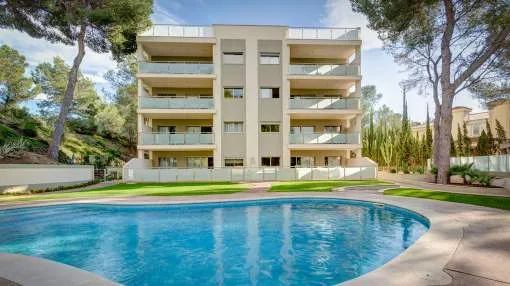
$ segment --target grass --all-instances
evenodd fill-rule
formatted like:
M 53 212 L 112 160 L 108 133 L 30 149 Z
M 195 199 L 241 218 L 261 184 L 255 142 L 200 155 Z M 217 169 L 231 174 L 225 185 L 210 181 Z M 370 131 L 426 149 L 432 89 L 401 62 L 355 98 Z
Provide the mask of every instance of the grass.
M 460 203 L 469 204 L 488 207 L 506 210 L 510 210 L 510 197 L 506 197 L 486 196 L 482 195 L 460 194 L 436 191 L 429 190 L 425 190 L 410 188 L 403 188 L 399 189 L 393 189 L 385 190 L 384 193 L 386 195 L 391 195 L 411 197 L 444 201 Z
M 331 180 L 329 181 L 297 181 L 279 182 L 272 184 L 270 192 L 331 192 L 335 188 L 353 186 L 365 185 L 388 184 L 388 183 L 382 181 L 376 180 Z
M 119 184 L 91 190 L 83 191 L 25 195 L 4 195 L 0 196 L 0 203 L 5 203 L 23 201 L 55 200 L 60 199 L 88 199 L 110 197 L 154 196 L 181 196 L 219 194 L 230 194 L 245 190 L 249 188 L 247 185 L 235 183 L 223 182 L 193 183 L 181 183 L 148 183 L 126 184 Z

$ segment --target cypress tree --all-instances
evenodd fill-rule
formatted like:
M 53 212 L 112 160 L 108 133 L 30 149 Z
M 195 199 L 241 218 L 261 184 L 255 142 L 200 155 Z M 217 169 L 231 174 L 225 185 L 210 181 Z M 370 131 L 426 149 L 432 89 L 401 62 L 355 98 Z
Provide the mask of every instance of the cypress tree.
M 499 120 L 496 119 L 496 132 L 497 138 L 496 140 L 498 145 L 497 148 L 499 151 L 501 143 L 502 144 L 505 143 L 506 139 L 506 134 L 504 129 L 502 125 Z
M 471 148 L 471 141 L 469 137 L 468 138 L 468 133 L 466 124 L 464 121 L 463 126 L 463 139 L 464 153 L 463 151 L 464 156 L 470 156 L 472 155 Z
M 464 153 L 465 149 L 463 143 L 462 132 L 460 126 L 460 124 L 458 124 L 457 137 L 457 153 L 459 156 L 463 156 L 465 155 Z
M 487 134 L 486 134 L 485 130 L 482 130 L 482 132 L 478 140 L 476 151 L 477 155 L 482 156 L 489 155 L 490 153 L 490 146 Z
M 433 140 L 432 131 L 430 127 L 429 107 L 427 103 L 427 113 L 426 122 L 425 145 L 427 149 L 425 155 L 427 159 L 430 158 L 431 158 L 432 152 L 432 148 Z
M 488 154 L 495 154 L 497 151 L 497 146 L 496 141 L 492 133 L 490 124 L 489 123 L 487 119 L 486 120 L 487 137 L 488 143 Z
M 452 157 L 456 157 L 457 155 L 455 144 L 453 138 L 453 136 L 451 136 L 450 152 L 451 156 Z

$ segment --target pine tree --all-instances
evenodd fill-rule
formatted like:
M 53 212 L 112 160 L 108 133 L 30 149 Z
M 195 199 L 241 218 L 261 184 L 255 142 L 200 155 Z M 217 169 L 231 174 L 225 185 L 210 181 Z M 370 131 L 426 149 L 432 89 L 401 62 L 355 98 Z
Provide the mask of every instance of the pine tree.
M 497 151 L 497 143 L 492 133 L 491 127 L 490 124 L 486 118 L 486 127 L 487 133 L 488 145 L 489 149 L 488 150 L 490 155 L 495 154 Z
M 465 155 L 464 153 L 465 149 L 463 143 L 462 132 L 460 126 L 460 124 L 458 124 L 457 137 L 457 153 L 459 156 L 463 156 Z
M 471 146 L 471 141 L 468 135 L 467 127 L 465 121 L 463 124 L 463 139 L 464 153 L 463 151 L 464 156 L 470 156 L 472 155 Z

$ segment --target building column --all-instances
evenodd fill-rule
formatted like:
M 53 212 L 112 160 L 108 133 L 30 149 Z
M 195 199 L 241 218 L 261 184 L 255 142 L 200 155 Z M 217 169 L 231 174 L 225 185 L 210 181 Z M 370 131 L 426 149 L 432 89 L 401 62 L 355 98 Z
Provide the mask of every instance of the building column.
M 245 120 L 244 127 L 245 125 L 246 155 L 246 167 L 256 167 L 260 166 L 259 149 L 259 125 L 258 110 L 259 106 L 258 91 L 259 90 L 258 83 L 258 44 L 257 39 L 249 38 L 246 40 L 245 61 L 245 74 L 246 78 L 245 83 Z
M 221 72 L 221 57 L 219 45 L 220 45 L 220 40 L 219 42 L 212 46 L 213 50 L 213 61 L 214 73 L 216 77 L 213 81 L 213 94 L 214 108 L 215 112 L 213 116 L 213 128 L 214 140 L 215 148 L 213 152 L 214 162 L 214 167 L 218 168 L 223 166 L 222 153 L 222 116 L 221 111 L 222 107 L 221 105 L 222 99 Z
M 281 165 L 284 167 L 290 167 L 290 151 L 289 147 L 290 125 L 290 117 L 288 112 L 290 104 L 290 83 L 287 77 L 288 73 L 290 58 L 290 49 L 284 40 L 283 42 L 282 53 L 281 57 L 282 69 L 282 94 L 281 92 L 282 100 L 282 156 Z

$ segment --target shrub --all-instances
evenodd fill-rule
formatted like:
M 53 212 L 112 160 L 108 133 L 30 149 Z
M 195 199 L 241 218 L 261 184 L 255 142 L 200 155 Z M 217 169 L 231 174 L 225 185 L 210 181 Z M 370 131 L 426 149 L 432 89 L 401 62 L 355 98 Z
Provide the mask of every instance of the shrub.
M 38 124 L 36 121 L 32 120 L 24 120 L 22 127 L 22 130 L 23 134 L 29 137 L 37 137 L 38 133 L 37 134 Z
M 390 169 L 390 173 L 397 173 L 396 169 L 392 168 Z
M 9 158 L 18 158 L 20 154 L 21 151 L 25 149 L 27 145 L 27 141 L 23 138 L 19 138 L 7 142 L 1 145 L 0 146 L 0 159 Z
M 463 178 L 463 182 L 464 184 L 468 184 L 467 176 L 469 176 L 469 174 L 472 174 L 472 169 L 473 163 L 467 163 L 469 164 L 454 165 L 450 166 L 450 168 L 448 170 L 448 174 L 449 176 L 458 175 L 462 177 Z
M 419 167 L 417 168 L 416 168 L 415 172 L 420 174 L 424 174 L 424 168 L 423 167 Z
M 492 182 L 495 177 L 487 174 L 479 174 L 476 179 L 477 182 L 481 185 L 485 187 L 486 187 L 490 186 Z
M 402 172 L 405 174 L 410 174 L 410 171 L 407 169 L 406 169 Z
M 438 174 L 438 168 L 434 166 L 431 166 L 430 173 L 436 175 Z

